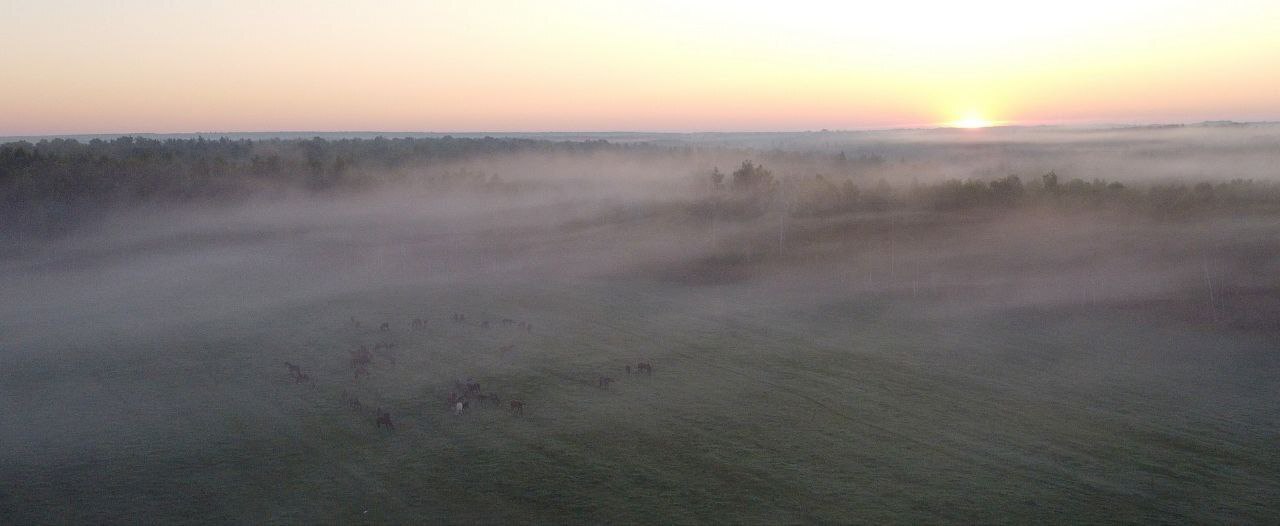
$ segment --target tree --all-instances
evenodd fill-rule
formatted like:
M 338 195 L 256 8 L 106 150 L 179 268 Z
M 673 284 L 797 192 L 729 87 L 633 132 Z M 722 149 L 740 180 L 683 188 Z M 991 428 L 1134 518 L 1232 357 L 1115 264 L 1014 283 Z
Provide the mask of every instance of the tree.
M 1050 193 L 1056 193 L 1058 189 L 1058 177 L 1055 171 L 1050 171 L 1042 176 L 1042 181 L 1044 190 Z
M 735 190 L 744 191 L 751 191 L 771 186 L 774 180 L 771 171 L 766 169 L 761 165 L 756 165 L 752 161 L 748 160 L 743 162 L 741 166 L 732 173 L 732 180 L 731 185 Z
M 1015 175 L 1010 175 L 1002 179 L 998 179 L 990 182 L 989 188 L 993 198 L 998 202 L 1004 204 L 1013 204 L 1022 196 L 1024 189 L 1021 181 L 1019 177 Z

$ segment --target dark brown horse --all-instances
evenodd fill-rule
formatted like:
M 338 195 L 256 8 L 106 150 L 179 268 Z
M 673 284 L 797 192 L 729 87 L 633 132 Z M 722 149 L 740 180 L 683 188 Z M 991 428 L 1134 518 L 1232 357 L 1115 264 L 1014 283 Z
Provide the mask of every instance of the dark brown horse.
M 390 326 L 388 322 L 384 322 L 380 325 L 379 330 L 382 331 L 389 331 L 390 327 Z
M 380 428 L 385 425 L 389 429 L 394 430 L 395 428 L 390 416 L 388 412 L 383 412 L 379 407 L 376 412 L 378 415 L 376 420 L 376 424 L 378 428 Z
M 651 364 L 647 362 L 641 362 L 637 364 L 637 372 L 639 373 L 652 374 L 653 370 Z
M 363 345 L 354 351 L 350 351 L 351 359 L 350 364 L 353 369 L 357 369 L 371 365 L 372 361 L 372 353 Z
M 615 381 L 615 379 L 608 377 L 600 377 L 598 381 L 598 387 L 601 389 L 606 389 L 609 385 L 611 383 Z
M 370 374 L 367 368 L 363 365 L 356 365 L 354 371 L 354 379 L 358 380 L 362 376 L 369 376 Z
M 509 405 L 510 409 L 513 414 L 523 415 L 524 405 L 523 401 L 517 400 L 510 400 Z
M 285 364 L 294 378 L 296 383 L 308 383 L 312 380 L 309 375 L 303 372 L 299 366 L 286 361 Z

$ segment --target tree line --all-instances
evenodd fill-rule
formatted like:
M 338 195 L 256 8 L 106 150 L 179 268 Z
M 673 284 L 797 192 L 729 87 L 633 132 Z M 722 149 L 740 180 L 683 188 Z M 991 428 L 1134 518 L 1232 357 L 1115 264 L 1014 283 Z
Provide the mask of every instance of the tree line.
M 753 152 L 723 148 L 664 146 L 645 143 L 612 143 L 604 140 L 574 141 L 490 137 L 480 138 L 268 139 L 156 139 L 126 136 L 110 140 L 54 139 L 0 144 L 0 219 L 4 224 L 40 228 L 70 224 L 114 207 L 140 203 L 232 200 L 249 196 L 298 192 L 333 192 L 371 187 L 398 178 L 429 178 L 441 187 L 500 185 L 499 176 L 468 169 L 465 161 L 526 153 L 584 156 L 600 153 L 623 153 L 649 159 L 677 159 L 695 167 L 706 158 L 741 158 Z M 792 216 L 822 217 L 835 214 L 898 209 L 953 210 L 1006 208 L 1030 205 L 1127 208 L 1170 217 L 1215 210 L 1280 210 L 1280 184 L 1250 180 L 1133 185 L 1099 179 L 1061 178 L 1053 171 L 1027 177 L 1012 175 L 991 179 L 954 179 L 928 184 L 892 184 L 873 175 L 888 160 L 868 152 L 857 155 L 773 151 L 756 153 L 780 171 L 748 159 L 726 173 L 715 167 L 703 175 L 709 193 L 693 205 L 692 213 L 747 218 L 782 209 Z M 423 171 L 430 166 L 454 166 L 452 171 Z
M 867 186 L 859 185 L 850 177 L 837 178 L 821 174 L 778 177 L 763 165 L 747 160 L 727 175 L 716 166 L 708 175 L 710 198 L 724 217 L 752 217 L 780 207 L 794 217 L 822 217 L 847 213 L 884 211 L 895 209 L 952 211 L 1040 206 L 1075 209 L 1105 208 L 1149 213 L 1158 218 L 1174 218 L 1218 211 L 1280 213 L 1280 182 L 1238 178 L 1216 182 L 1163 182 L 1133 185 L 1097 178 L 1090 180 L 1074 178 L 1063 181 L 1055 171 L 1048 171 L 1025 182 L 1017 174 L 994 179 L 949 179 L 929 184 L 892 185 L 881 179 Z M 702 214 L 711 209 L 701 205 Z
M 600 140 L 570 142 L 512 138 L 440 138 L 308 139 L 235 140 L 227 139 L 156 139 L 126 136 L 108 140 L 94 139 L 86 142 L 57 138 L 37 142 L 19 141 L 0 145 L 0 219 L 9 224 L 52 225 L 108 207 L 148 202 L 218 201 L 256 195 L 302 191 L 320 192 L 369 187 L 394 174 L 433 165 L 489 156 L 532 152 L 574 154 L 616 150 L 642 150 L 646 145 L 615 144 Z M 477 176 L 463 171 L 448 175 L 455 179 Z

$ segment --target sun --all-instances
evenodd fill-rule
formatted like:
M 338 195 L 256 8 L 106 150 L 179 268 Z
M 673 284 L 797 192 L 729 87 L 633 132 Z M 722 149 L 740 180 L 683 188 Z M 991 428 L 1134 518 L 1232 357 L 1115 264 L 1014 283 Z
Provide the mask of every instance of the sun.
M 973 117 L 962 119 L 952 123 L 953 127 L 969 129 L 983 128 L 992 126 L 994 124 L 990 121 L 985 119 Z
M 947 124 L 948 127 L 967 129 L 974 129 L 990 127 L 994 125 L 994 122 L 983 118 L 977 115 L 970 115 L 959 120 L 953 121 Z

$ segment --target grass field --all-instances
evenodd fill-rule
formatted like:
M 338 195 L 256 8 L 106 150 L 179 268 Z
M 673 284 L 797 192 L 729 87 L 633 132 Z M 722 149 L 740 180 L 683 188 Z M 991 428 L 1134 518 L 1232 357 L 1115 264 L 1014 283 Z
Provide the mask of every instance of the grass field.
M 213 298 L 206 293 L 232 277 L 209 274 L 208 281 L 167 290 L 161 283 L 134 304 L 102 291 L 83 316 L 56 320 L 37 305 L 7 313 L 14 329 L 4 346 L 0 522 L 487 523 L 562 522 L 765 523 L 794 522 L 1273 522 L 1280 518 L 1280 361 L 1273 333 L 1187 323 L 1154 309 L 1108 307 L 955 309 L 952 303 L 900 294 L 830 294 L 799 302 L 760 280 L 689 288 L 640 278 L 599 280 L 427 279 L 379 288 L 356 286 L 292 296 L 272 292 L 291 283 L 286 275 L 244 275 Z M 504 397 L 526 401 L 525 415 L 475 405 L 459 418 L 444 403 L 455 379 L 469 377 Z M 346 359 L 356 346 L 395 342 L 395 363 L 376 358 L 370 377 L 354 381 Z M 300 364 L 314 379 L 314 386 L 293 384 L 284 361 Z M 478 323 L 504 318 L 532 322 L 533 332 Z M 644 360 L 655 364 L 653 376 L 626 375 L 622 366 Z M 396 431 L 375 428 L 374 405 L 392 413 Z M 594 385 L 601 374 L 620 380 L 606 391 Z M 427 330 L 410 330 L 413 317 L 427 318 Z M 469 316 L 466 325 L 449 321 L 455 311 Z M 352 409 L 349 396 L 358 397 L 367 409 Z

